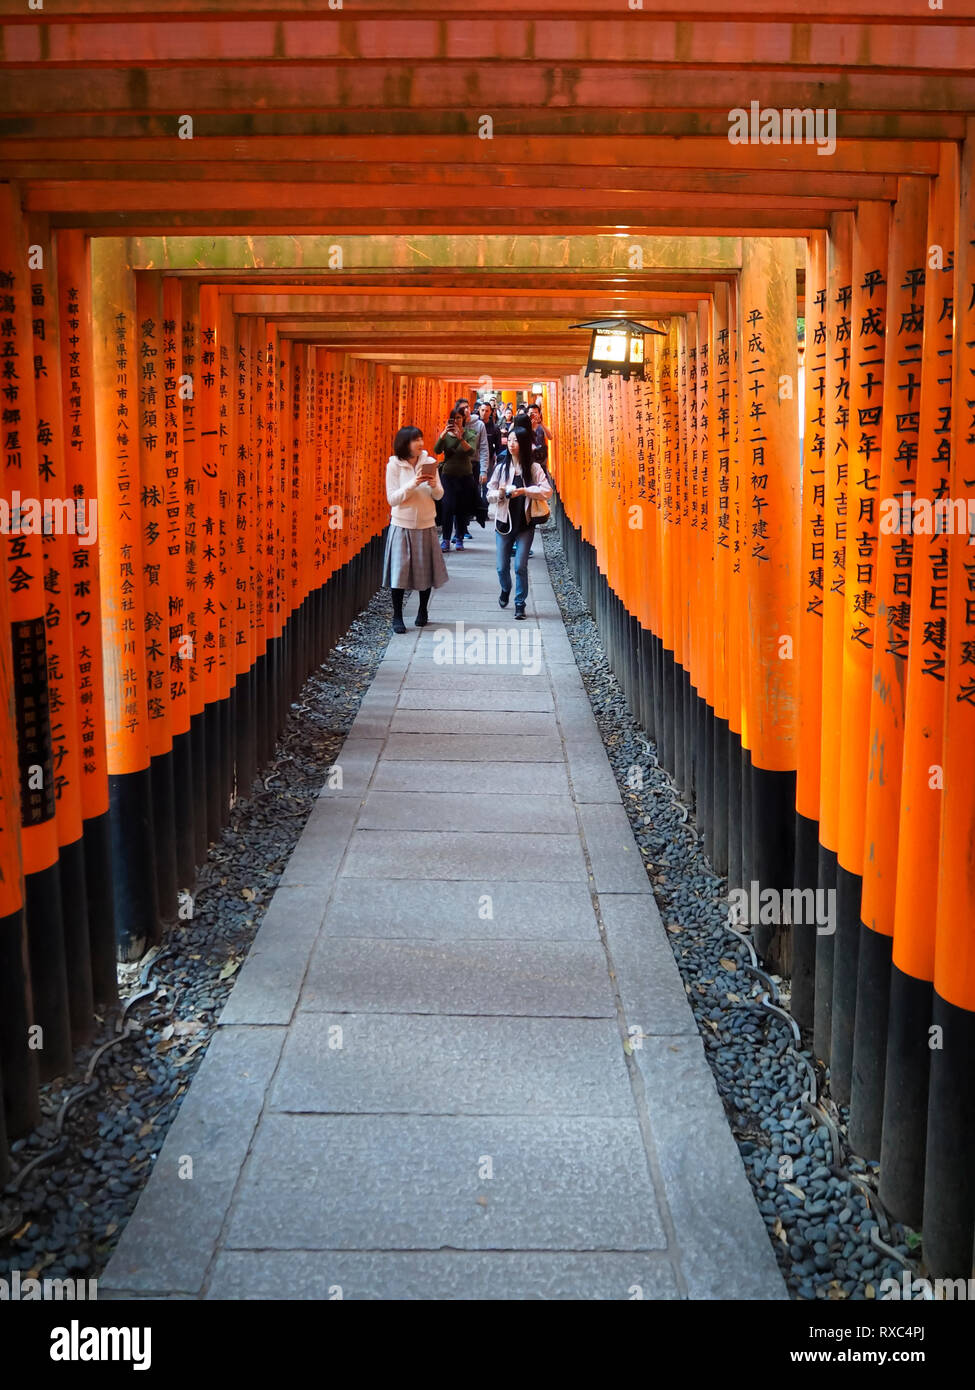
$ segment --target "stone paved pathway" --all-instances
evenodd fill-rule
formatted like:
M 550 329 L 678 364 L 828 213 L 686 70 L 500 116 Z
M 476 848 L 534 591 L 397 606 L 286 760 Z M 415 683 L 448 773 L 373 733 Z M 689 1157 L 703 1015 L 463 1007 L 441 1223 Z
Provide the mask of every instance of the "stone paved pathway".
M 527 622 L 499 610 L 490 531 L 449 561 L 451 581 L 432 598 L 430 627 L 414 628 L 415 598 L 407 603 L 408 635 L 394 636 L 339 758 L 343 784 L 323 788 L 148 1183 L 100 1285 L 101 1296 L 175 1298 L 572 1299 L 784 1298 L 785 1290 L 718 1096 L 537 545 Z

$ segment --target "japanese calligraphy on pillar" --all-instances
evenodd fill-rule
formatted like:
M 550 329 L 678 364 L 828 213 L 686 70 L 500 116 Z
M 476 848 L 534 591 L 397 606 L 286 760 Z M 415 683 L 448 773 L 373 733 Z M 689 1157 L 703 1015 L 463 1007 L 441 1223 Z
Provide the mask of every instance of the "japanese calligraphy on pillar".
M 185 589 L 184 636 L 188 639 L 184 646 L 191 658 L 182 660 L 182 668 L 191 693 L 191 713 L 198 713 L 202 707 L 203 691 L 194 689 L 201 681 L 199 654 L 202 594 L 200 583 L 201 545 L 201 485 L 197 395 L 200 362 L 198 290 L 192 282 L 188 282 L 184 292 L 182 330 L 182 374 L 191 388 L 181 392 L 184 478 L 183 483 L 183 534 Z
M 146 664 L 147 714 L 150 725 L 167 723 L 170 656 L 168 645 L 169 605 L 166 523 L 166 493 L 164 449 L 164 400 L 161 355 L 163 324 L 151 311 L 160 307 L 160 286 L 140 284 L 138 420 L 141 474 L 142 544 L 142 579 L 145 607 L 144 615 Z M 165 750 L 153 733 L 151 748 L 153 755 Z
M 725 325 L 718 329 L 716 336 L 716 374 L 717 425 L 716 454 L 718 471 L 717 488 L 717 512 L 716 545 L 723 549 L 730 550 L 732 541 L 730 451 L 731 447 L 730 372 L 729 327 Z
M 44 510 L 42 552 L 43 558 L 44 620 L 47 636 L 47 692 L 59 839 L 62 844 L 73 843 L 81 834 L 81 805 L 78 766 L 79 749 L 72 628 L 70 620 L 71 540 L 77 536 L 89 546 L 97 540 L 97 516 L 69 495 L 64 458 L 56 294 L 51 292 L 51 264 L 31 282 L 31 298 L 38 482 Z
M 873 646 L 876 611 L 876 566 L 878 543 L 880 464 L 884 394 L 884 348 L 886 325 L 886 290 L 885 265 L 869 267 L 858 284 L 852 346 L 851 399 L 854 414 L 849 431 L 851 468 L 850 499 L 851 550 L 847 576 L 850 622 L 847 633 L 849 641 L 867 649 Z
M 828 342 L 827 291 L 826 284 L 817 284 L 807 304 L 804 365 L 806 385 L 806 429 L 803 446 L 803 496 L 810 498 L 808 507 L 804 504 L 805 520 L 803 544 L 803 571 L 805 612 L 821 619 L 823 615 L 825 541 L 826 391 Z
M 746 542 L 751 558 L 760 562 L 769 562 L 770 558 L 768 546 L 768 523 L 765 515 L 768 505 L 766 494 L 768 479 L 766 451 L 767 438 L 763 421 L 768 413 L 768 395 L 769 385 L 765 360 L 764 324 L 766 315 L 758 306 L 745 309 L 745 354 L 747 443 L 746 450 L 749 496 Z
M 185 639 L 186 586 L 184 540 L 185 479 L 183 459 L 183 416 L 180 388 L 182 374 L 182 351 L 180 325 L 181 297 L 179 281 L 164 281 L 161 348 L 164 491 L 163 523 L 168 581 L 167 606 L 163 633 L 168 675 L 168 697 L 173 717 L 173 733 L 184 733 L 189 727 L 188 645 Z
M 62 419 L 64 423 L 64 459 L 67 488 L 77 508 L 82 503 L 95 530 L 98 514 L 96 447 L 93 397 L 94 385 L 91 330 L 90 270 L 87 244 L 82 233 L 69 231 L 57 233 L 57 253 Z M 100 557 L 97 534 L 73 538 L 70 547 L 70 582 L 69 603 L 75 671 L 75 691 L 80 737 L 80 781 L 84 819 L 103 814 L 108 807 L 108 786 L 101 632 Z

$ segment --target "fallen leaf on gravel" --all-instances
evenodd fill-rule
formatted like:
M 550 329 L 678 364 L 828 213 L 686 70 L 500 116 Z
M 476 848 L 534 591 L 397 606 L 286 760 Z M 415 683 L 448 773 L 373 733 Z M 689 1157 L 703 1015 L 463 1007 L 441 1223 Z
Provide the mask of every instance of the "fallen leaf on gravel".
M 239 967 L 241 963 L 240 960 L 230 960 L 225 964 L 220 973 L 218 979 L 223 980 L 229 978 Z
M 801 1201 L 805 1201 L 805 1194 L 803 1190 L 794 1184 L 786 1183 L 784 1185 L 785 1190 L 795 1196 Z
M 173 1063 L 174 1067 L 178 1067 L 184 1064 L 200 1049 L 205 1045 L 205 1041 L 201 1040 L 191 1045 L 187 1050 L 185 1054 Z
M 176 1022 L 175 1027 L 175 1033 L 177 1037 L 194 1034 L 201 1031 L 205 1025 L 196 1020 L 181 1020 Z
M 876 1295 L 876 1291 L 873 1285 L 868 1283 L 865 1287 L 865 1299 L 870 1300 L 875 1299 Z
M 105 1237 L 110 1237 L 118 1228 L 117 1223 L 113 1222 L 106 1227 L 104 1234 Z
M 740 996 L 735 993 L 731 992 L 726 992 L 726 998 L 730 1001 L 736 1003 L 741 1002 Z
M 248 902 L 255 900 L 256 895 L 253 889 L 249 888 L 243 888 L 241 891 L 241 896 Z
M 173 1037 L 175 1030 L 175 1026 L 172 1024 L 168 1024 L 161 1030 L 160 1037 L 160 1041 L 167 1041 Z
M 31 1227 L 32 1221 L 28 1221 L 10 1238 L 14 1241 L 19 1240 Z
M 719 963 L 722 968 L 729 973 L 736 973 L 737 969 L 737 963 L 729 958 L 720 958 Z
M 153 1121 L 148 1121 L 143 1124 L 138 1132 L 138 1137 L 144 1137 L 152 1131 L 153 1127 Z

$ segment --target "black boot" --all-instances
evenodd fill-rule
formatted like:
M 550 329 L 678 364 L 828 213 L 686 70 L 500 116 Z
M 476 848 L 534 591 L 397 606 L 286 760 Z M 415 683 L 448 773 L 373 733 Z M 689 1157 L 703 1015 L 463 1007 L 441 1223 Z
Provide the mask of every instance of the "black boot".
M 428 619 L 427 607 L 431 590 L 428 588 L 419 592 L 419 606 L 417 615 L 415 621 L 415 626 L 420 627 L 427 625 Z
M 403 620 L 403 614 L 402 614 L 404 590 L 399 588 L 391 588 L 392 597 L 393 615 L 392 627 L 394 632 L 399 633 L 405 633 L 406 629 Z

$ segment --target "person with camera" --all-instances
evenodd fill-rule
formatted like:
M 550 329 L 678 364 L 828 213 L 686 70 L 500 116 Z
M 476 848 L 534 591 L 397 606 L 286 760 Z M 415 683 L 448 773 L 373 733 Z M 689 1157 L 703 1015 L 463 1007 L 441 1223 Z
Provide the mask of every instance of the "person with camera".
M 419 607 L 414 626 L 421 627 L 428 623 L 428 601 L 432 587 L 441 587 L 449 578 L 437 540 L 435 499 L 442 498 L 444 490 L 438 476 L 436 460 L 425 452 L 422 430 L 408 425 L 397 432 L 387 467 L 386 483 L 387 499 L 391 507 L 391 517 L 383 561 L 382 584 L 391 588 L 394 632 L 404 633 L 403 600 L 405 591 L 416 590 L 419 596 Z
M 471 423 L 470 407 L 467 401 L 461 399 L 452 410 L 446 427 L 434 446 L 435 452 L 444 456 L 441 472 L 443 488 L 441 552 L 446 553 L 450 550 L 451 534 L 455 534 L 455 550 L 463 551 L 466 525 L 477 509 L 477 492 L 473 468 L 476 464 L 479 437 Z
M 547 473 L 548 455 L 549 451 L 548 444 L 552 437 L 552 432 L 544 423 L 540 405 L 534 405 L 529 408 L 529 415 L 533 432 L 533 459 L 541 464 Z
M 496 504 L 495 520 L 497 569 L 500 586 L 499 607 L 507 608 L 511 590 L 511 558 L 515 556 L 515 619 L 525 619 L 528 590 L 527 562 L 535 527 L 532 510 L 541 503 L 546 503 L 554 491 L 543 468 L 532 460 L 532 428 L 516 418 L 508 434 L 508 460 L 498 462 L 488 486 L 488 500 Z

